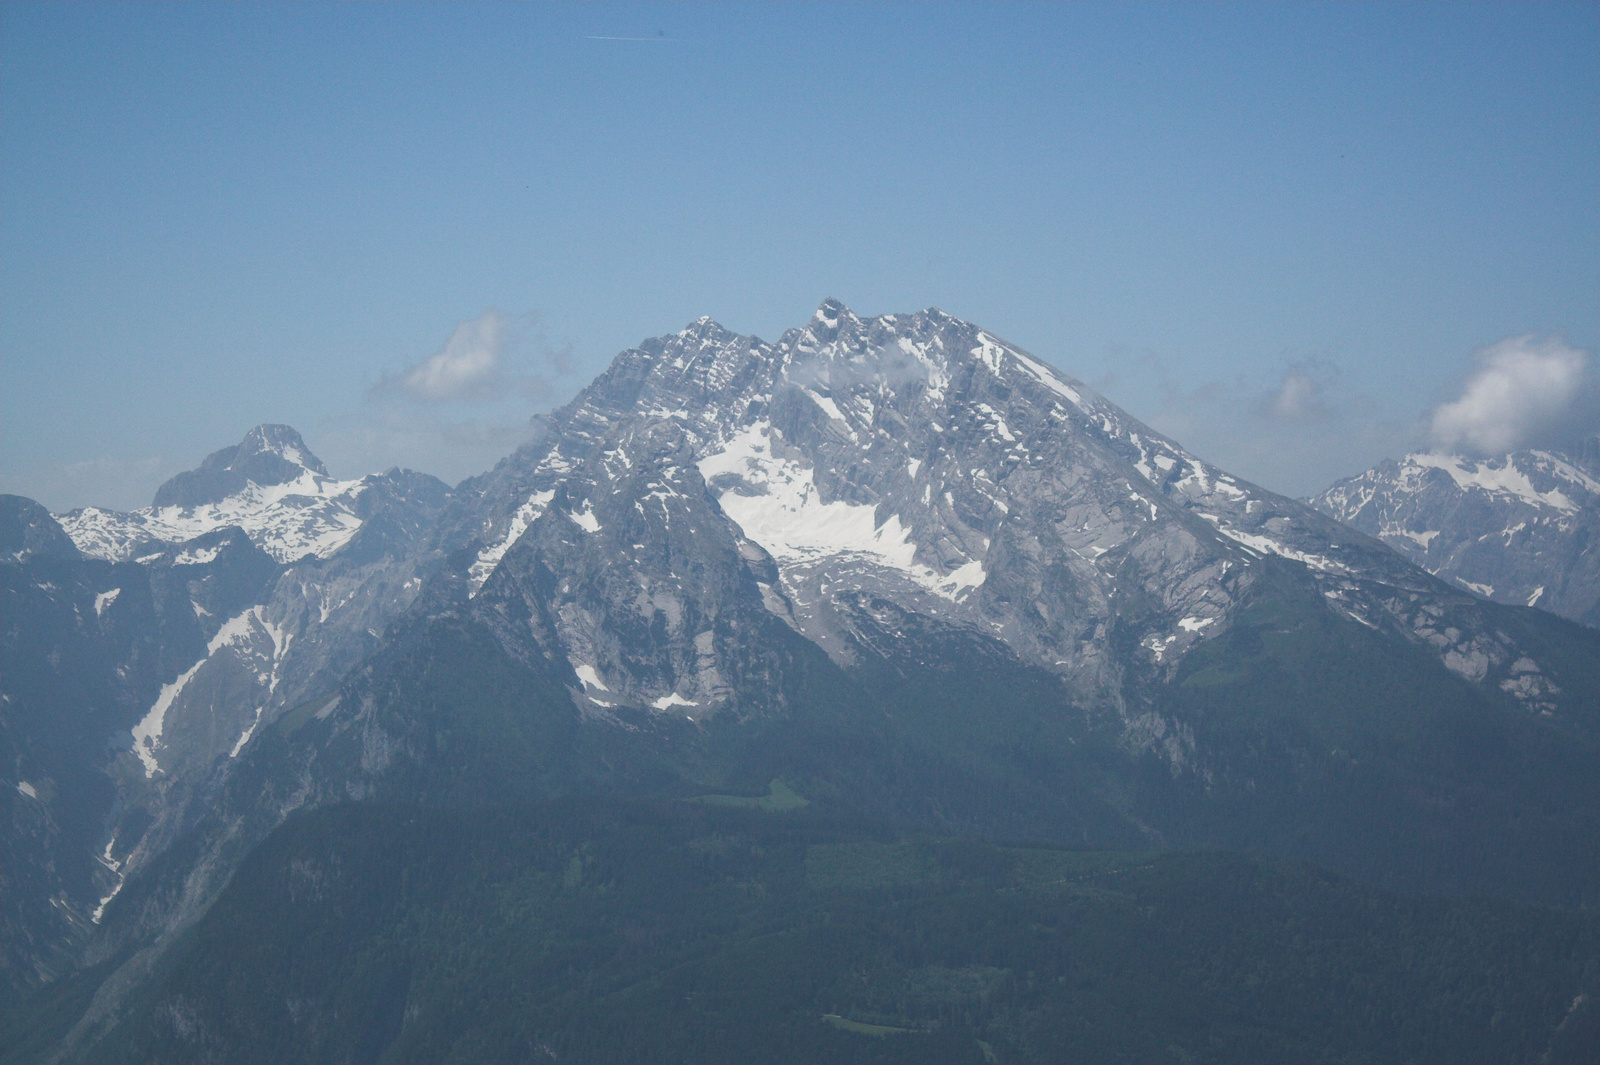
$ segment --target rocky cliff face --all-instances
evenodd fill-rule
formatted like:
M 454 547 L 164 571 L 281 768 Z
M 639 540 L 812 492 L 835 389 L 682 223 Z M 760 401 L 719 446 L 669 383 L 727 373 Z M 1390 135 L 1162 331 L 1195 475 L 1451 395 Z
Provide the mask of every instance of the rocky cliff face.
M 848 659 L 850 618 L 863 598 L 883 598 L 911 612 L 999 638 L 1023 662 L 1058 673 L 1078 698 L 1141 714 L 1124 703 L 1129 671 L 1170 677 L 1189 648 L 1228 630 L 1235 605 L 1265 559 L 1287 560 L 1316 586 L 1332 611 L 1433 649 L 1446 666 L 1471 680 L 1501 683 L 1521 654 L 1485 622 L 1467 615 L 1441 629 L 1431 611 L 1456 612 L 1463 601 L 1382 547 L 1308 507 L 1232 477 L 1151 430 L 1083 385 L 977 327 L 935 311 L 862 320 L 831 300 L 806 325 L 773 344 L 729 333 L 707 319 L 623 354 L 592 386 L 550 420 L 545 436 L 458 492 L 446 528 L 456 540 L 477 539 L 470 583 L 481 586 L 550 505 L 573 474 L 648 425 L 673 426 L 732 534 L 758 549 L 777 570 L 777 582 L 758 582 L 770 611 L 842 661 Z
M 5 628 L 0 643 L 0 759 L 15 778 L 0 797 L 10 821 L 1 843 L 5 881 L 3 966 L 8 982 L 25 983 L 49 975 L 62 950 L 90 928 L 120 881 L 115 825 L 125 820 L 148 823 L 148 810 L 136 811 L 117 764 L 134 757 L 140 720 L 152 704 L 160 705 L 166 680 L 190 670 L 218 629 L 213 620 L 246 609 L 261 597 L 281 568 L 237 529 L 222 529 L 155 552 L 140 563 L 84 558 L 44 509 L 6 496 L 0 505 L 26 519 L 8 529 L 6 557 L 0 563 Z M 27 546 L 42 543 L 58 548 L 47 552 Z
M 1600 626 L 1600 439 L 1581 452 L 1525 450 L 1484 458 L 1447 454 L 1412 454 L 1339 482 L 1311 500 L 1313 506 L 1344 523 L 1384 542 L 1416 565 L 1457 586 L 1497 602 L 1535 606 L 1593 626 Z
M 54 518 L 30 500 L 0 498 L 6 624 L 0 685 L 5 763 L 17 776 L 15 795 L 6 795 L 14 826 L 5 835 L 7 890 L 5 966 L 9 977 L 24 984 L 50 973 L 60 948 L 90 931 L 129 874 L 157 855 L 188 825 L 259 726 L 309 694 L 330 689 L 380 644 L 387 625 L 410 606 L 432 557 L 422 540 L 448 496 L 448 489 L 432 477 L 396 470 L 350 482 L 335 482 L 293 429 L 265 425 L 160 488 L 155 506 L 129 515 L 88 509 Z

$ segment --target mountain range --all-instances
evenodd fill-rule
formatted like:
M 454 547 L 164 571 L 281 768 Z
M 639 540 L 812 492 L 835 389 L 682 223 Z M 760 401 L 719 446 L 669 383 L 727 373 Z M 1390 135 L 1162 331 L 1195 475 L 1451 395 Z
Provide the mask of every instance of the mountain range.
M 1600 439 L 1591 439 L 1585 447 L 1573 452 L 1528 449 L 1490 457 L 1424 453 L 1411 454 L 1339 482 L 1310 500 L 1319 510 L 1386 543 L 1415 564 L 1456 585 L 1498 602 L 1539 607 L 1594 627 L 1600 625 Z
M 42 995 L 56 1021 L 40 1057 L 210 1061 L 239 1051 L 224 1001 L 200 1009 L 180 960 L 219 934 L 218 902 L 298 876 L 253 855 L 316 812 L 359 803 L 391 829 L 440 811 L 496 811 L 562 801 L 738 805 L 903 831 L 1143 853 L 1218 848 L 1315 863 L 1390 891 L 1493 895 L 1527 906 L 1592 908 L 1600 898 L 1600 634 L 1527 604 L 1531 600 L 1586 620 L 1582 571 L 1534 596 L 1531 563 L 1497 562 L 1502 603 L 1475 596 L 1467 504 L 1444 502 L 1439 476 L 1513 497 L 1547 562 L 1563 550 L 1592 568 L 1593 477 L 1557 457 L 1434 467 L 1418 456 L 1334 487 L 1311 507 L 1219 470 L 1016 345 L 938 310 L 863 319 L 830 300 L 773 344 L 703 320 L 629 350 L 492 471 L 454 487 L 406 470 L 335 482 L 292 428 L 265 425 L 160 488 L 151 507 L 128 515 L 89 508 L 57 516 L 14 496 L 0 506 L 0 571 L 5 599 L 0 742 L 6 773 L 0 909 L 6 984 Z M 377 1055 L 406 1044 L 409 983 L 378 1003 Z M 311 998 L 305 1023 L 338 1029 L 332 998 Z M 1592 970 L 1550 994 L 1594 997 Z M 1410 561 L 1387 543 L 1396 535 L 1427 553 Z M 292 1003 L 259 1024 L 300 1025 Z

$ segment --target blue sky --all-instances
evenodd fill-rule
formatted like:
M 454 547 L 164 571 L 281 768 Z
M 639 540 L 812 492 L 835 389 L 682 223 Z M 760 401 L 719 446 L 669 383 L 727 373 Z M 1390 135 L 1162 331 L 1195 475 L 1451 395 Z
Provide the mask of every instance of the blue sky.
M 0 4 L 0 486 L 52 506 L 145 504 L 158 482 L 265 420 L 294 423 L 338 475 L 404 464 L 458 481 L 511 449 L 530 414 L 565 401 L 621 349 L 705 315 L 772 340 L 832 295 L 865 315 L 941 306 L 1047 358 L 1211 460 L 1278 490 L 1300 495 L 1428 440 L 1429 413 L 1469 392 L 1491 346 L 1530 333 L 1592 378 L 1600 317 L 1600 5 L 520 5 L 46 5 Z M 498 388 L 455 393 L 398 387 L 429 356 L 491 333 Z

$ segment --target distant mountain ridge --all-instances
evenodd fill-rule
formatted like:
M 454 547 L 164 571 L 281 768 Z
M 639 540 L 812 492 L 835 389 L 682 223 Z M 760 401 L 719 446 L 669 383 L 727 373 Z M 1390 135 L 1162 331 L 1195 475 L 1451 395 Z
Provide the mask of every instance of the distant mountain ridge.
M 327 478 L 327 469 L 309 450 L 297 431 L 286 425 L 264 424 L 251 429 L 239 444 L 218 451 L 208 456 L 197 469 L 177 474 L 158 488 L 153 503 L 155 509 L 174 507 L 190 509 L 207 504 L 219 503 L 246 489 L 247 485 L 274 486 L 297 481 L 306 471 Z
M 1386 543 L 1415 564 L 1444 579 L 1496 602 L 1535 606 L 1593 626 L 1600 626 L 1600 442 L 1598 438 L 1576 453 L 1531 449 L 1483 458 L 1449 454 L 1415 453 L 1338 482 L 1309 501 L 1322 512 Z
M 362 524 L 358 499 L 373 483 L 373 477 L 344 481 L 334 480 L 293 427 L 265 424 L 250 430 L 239 444 L 210 454 L 197 469 L 178 474 L 159 487 L 151 507 L 124 513 L 86 506 L 55 517 L 85 555 L 121 562 L 158 549 L 160 544 L 182 542 L 229 525 L 237 525 L 274 558 L 287 564 L 309 555 L 328 557 L 351 539 Z

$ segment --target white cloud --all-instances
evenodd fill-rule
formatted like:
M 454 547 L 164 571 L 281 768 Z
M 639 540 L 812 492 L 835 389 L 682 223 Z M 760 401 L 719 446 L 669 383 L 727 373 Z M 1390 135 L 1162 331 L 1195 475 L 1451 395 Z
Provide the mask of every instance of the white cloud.
M 1428 421 L 1434 447 L 1483 453 L 1505 452 L 1526 445 L 1570 419 L 1588 389 L 1587 354 L 1557 339 L 1528 336 L 1510 337 L 1475 353 L 1476 366 L 1467 379 L 1458 398 L 1435 407 Z
M 418 403 L 439 404 L 457 402 L 492 404 L 507 401 L 542 403 L 548 399 L 555 380 L 569 375 L 574 365 L 570 344 L 555 344 L 544 334 L 534 313 L 510 316 L 491 309 L 478 317 L 458 323 L 443 347 L 423 360 L 399 372 L 387 374 L 368 390 L 369 402 L 399 398 Z
M 415 399 L 430 401 L 484 399 L 500 391 L 503 385 L 501 355 L 507 343 L 510 323 L 504 315 L 492 310 L 477 318 L 459 323 L 443 348 L 404 372 L 396 383 L 397 389 Z
M 1271 399 L 1270 409 L 1274 416 L 1281 418 L 1295 418 L 1304 416 L 1312 407 L 1316 399 L 1316 387 L 1314 382 L 1304 374 L 1290 373 L 1284 379 Z
M 1338 369 L 1331 363 L 1323 359 L 1311 358 L 1297 361 L 1287 367 L 1278 383 L 1263 395 L 1258 405 L 1260 412 L 1275 420 L 1283 422 L 1295 422 L 1328 417 L 1333 412 L 1328 399 Z
M 509 315 L 491 309 L 476 318 L 458 323 L 441 349 L 403 370 L 387 374 L 367 391 L 366 402 L 319 426 L 323 456 L 332 470 L 380 470 L 396 464 L 434 474 L 452 483 L 487 469 L 527 439 L 537 428 L 530 419 L 547 410 L 551 401 L 566 392 L 575 363 L 570 344 L 554 344 L 542 331 L 536 314 Z

